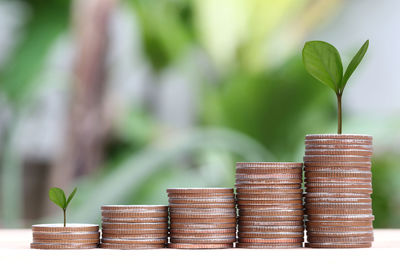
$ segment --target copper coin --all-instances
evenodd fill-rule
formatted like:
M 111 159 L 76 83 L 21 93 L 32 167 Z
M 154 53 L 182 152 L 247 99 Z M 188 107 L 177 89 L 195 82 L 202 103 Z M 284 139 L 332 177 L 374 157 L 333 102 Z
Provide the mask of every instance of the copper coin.
M 236 168 L 255 168 L 259 167 L 264 168 L 301 168 L 303 165 L 303 163 L 295 162 L 237 162 L 236 164 Z
M 372 209 L 371 203 L 326 203 L 321 201 L 320 203 L 306 203 L 305 206 L 306 209 L 317 209 L 321 208 L 321 209 L 325 208 L 342 209 Z
M 235 177 L 237 178 L 235 179 L 258 179 L 271 180 L 275 181 L 277 180 L 284 179 L 289 180 L 294 179 L 294 180 L 298 179 L 302 177 L 302 171 L 297 172 L 299 173 L 291 173 L 283 174 L 285 173 L 267 174 L 246 174 L 236 173 Z
M 172 243 L 176 243 L 195 244 L 221 244 L 232 243 L 236 241 L 236 237 L 222 238 L 178 238 L 170 237 L 170 242 Z
M 236 168 L 236 174 L 259 174 L 263 175 L 263 174 L 267 175 L 272 174 L 301 174 L 302 172 L 302 168 Z
M 316 177 L 321 178 L 325 177 L 328 178 L 357 178 L 355 177 L 362 178 L 370 178 L 372 177 L 372 173 L 370 171 L 360 172 L 312 172 L 306 171 L 304 175 L 308 178 Z
M 299 188 L 260 188 L 256 189 L 248 188 L 237 188 L 236 190 L 238 195 L 241 194 L 294 194 L 303 193 L 303 189 Z
M 185 233 L 183 234 L 179 233 L 177 233 L 170 234 L 171 239 L 172 238 L 176 238 L 181 239 L 179 238 L 186 239 L 200 239 L 198 238 L 205 239 L 217 239 L 224 238 L 222 239 L 229 238 L 236 238 L 236 233 L 231 233 L 213 234 L 189 234 Z
M 240 226 L 239 228 L 239 232 L 243 234 L 252 233 L 252 234 L 259 233 L 266 233 L 270 234 L 272 232 L 274 233 L 279 232 L 301 232 L 305 231 L 303 225 L 291 226 L 282 226 L 278 225 L 280 226 L 267 226 L 259 227 L 261 226 L 256 227 Z M 245 238 L 245 235 L 241 236 Z
M 68 224 L 65 228 L 63 224 L 38 224 L 36 225 L 32 225 L 32 231 L 37 232 L 55 232 L 59 233 L 72 232 L 95 232 L 99 230 L 99 226 L 94 224 Z
M 239 216 L 298 216 L 298 215 L 302 216 L 304 215 L 304 211 L 302 209 L 298 210 L 294 209 L 295 210 L 254 210 L 246 209 L 244 210 L 239 210 Z
M 306 183 L 307 190 L 309 188 L 327 188 L 331 189 L 336 188 L 358 189 L 372 189 L 372 184 L 370 183 L 359 183 L 355 184 L 351 183 Z
M 84 239 L 97 239 L 101 236 L 99 232 L 91 232 L 71 233 L 73 232 L 67 233 L 69 232 L 63 233 L 58 233 L 52 232 L 54 233 L 48 232 L 33 232 L 33 238 L 36 239 L 41 239 L 56 240 L 54 239 L 66 240 L 71 239 L 69 240 Z
M 141 233 L 127 235 L 125 234 L 107 234 L 103 233 L 102 236 L 103 240 L 104 238 L 119 239 L 164 239 L 168 238 L 168 233 L 166 232 L 164 233 L 158 233 L 153 234 Z
M 236 209 L 234 208 L 225 208 L 221 209 L 215 208 L 208 209 L 200 208 L 170 208 L 170 215 L 171 213 L 176 214 L 209 214 L 207 215 L 214 214 L 220 214 L 224 215 L 229 214 L 234 214 L 236 213 Z
M 297 248 L 301 248 L 302 246 L 302 242 L 298 242 L 300 243 L 287 243 L 271 244 L 267 244 L 247 243 L 238 243 L 236 244 L 236 248 L 256 249 L 284 249 Z
M 296 183 L 301 184 L 302 182 L 302 178 L 290 179 L 265 179 L 258 179 L 248 178 L 250 179 L 242 178 L 237 178 L 236 181 L 236 186 L 239 185 L 243 184 L 250 185 L 258 186 L 262 185 L 281 184 L 294 184 Z
M 233 246 L 233 244 L 232 243 L 220 244 L 193 244 L 175 243 L 169 243 L 168 246 L 168 248 L 181 249 L 217 249 L 232 248 Z
M 299 193 L 283 194 L 282 193 L 278 194 L 272 194 L 268 193 L 262 194 L 243 194 L 239 193 L 238 195 L 237 193 L 237 199 L 243 199 L 241 200 L 252 199 L 262 200 L 264 199 L 268 200 L 279 199 L 287 199 L 285 200 L 294 199 L 300 199 L 303 197 L 303 193 Z
M 239 223 L 239 227 L 256 227 L 275 226 L 301 226 L 303 225 L 303 221 L 298 220 L 296 221 L 275 221 L 257 222 L 243 221 Z
M 212 224 L 219 223 L 234 223 L 236 222 L 236 218 L 235 217 L 231 218 L 225 218 L 221 217 L 223 218 L 192 218 L 194 219 L 188 218 L 181 218 L 183 219 L 177 218 L 171 218 L 171 223 L 208 223 Z
M 186 199 L 189 198 L 220 198 L 220 197 L 224 198 L 228 197 L 232 197 L 235 195 L 232 193 L 221 193 L 197 194 L 191 193 L 193 194 L 175 193 L 169 193 L 168 196 L 170 198 L 182 198 Z
M 271 209 L 269 210 L 278 209 L 303 209 L 303 204 L 272 204 L 266 205 L 268 204 L 252 205 L 240 205 L 239 203 L 238 208 L 241 209 L 247 209 L 260 210 Z
M 103 217 L 112 218 L 163 218 L 168 217 L 168 213 L 167 211 L 157 212 L 132 212 L 106 211 L 102 211 L 102 215 Z
M 345 227 L 325 227 L 317 226 L 319 227 L 313 226 L 307 226 L 307 231 L 316 232 L 343 232 L 362 231 L 373 231 L 373 227 L 363 227 L 355 226 L 349 227 L 351 226 Z
M 235 208 L 236 204 L 234 203 L 225 203 L 219 204 L 221 203 L 207 204 L 178 204 L 170 203 L 170 208 L 189 209 L 220 209 L 231 208 Z
M 102 211 L 122 211 L 139 212 L 143 212 L 141 213 L 148 212 L 148 211 L 152 212 L 159 211 L 157 212 L 167 211 L 168 207 L 169 206 L 163 205 L 104 205 L 100 207 Z
M 166 228 L 156 228 L 152 229 L 144 228 L 139 228 L 137 229 L 102 229 L 102 233 L 103 235 L 107 234 L 112 235 L 127 235 L 146 234 L 166 234 L 168 233 L 168 229 Z
M 78 244 L 96 244 L 100 243 L 100 240 L 98 238 L 92 239 L 47 239 L 33 238 L 33 243 L 37 243 L 54 244 L 73 244 L 71 245 Z
M 298 215 L 300 216 L 239 216 L 239 222 L 246 221 L 271 221 L 288 220 L 288 221 L 295 220 L 303 220 L 303 215 Z
M 170 231 L 171 234 L 235 234 L 236 232 L 236 228 L 229 228 L 223 229 L 225 228 L 219 229 L 188 229 L 182 228 L 184 229 L 179 229 L 171 228 Z
M 234 213 L 216 214 L 194 214 L 196 213 L 187 214 L 171 213 L 170 218 L 173 219 L 217 219 L 236 218 L 236 214 Z
M 359 139 L 363 140 L 367 140 L 372 141 L 373 137 L 371 135 L 357 134 L 308 134 L 307 136 L 306 134 L 305 140 L 324 139 L 354 139 L 359 140 Z
M 302 237 L 294 237 L 296 238 L 284 237 L 285 236 L 279 237 L 279 236 L 275 238 L 239 238 L 238 241 L 240 243 L 267 243 L 271 244 L 286 243 L 300 243 L 304 241 L 304 238 Z
M 337 166 L 339 167 L 333 166 L 323 166 L 307 167 L 307 165 L 304 169 L 305 172 L 369 172 L 371 171 L 371 167 L 361 167 L 343 166 Z
M 102 244 L 106 243 L 125 244 L 166 244 L 167 242 L 167 238 L 163 238 L 155 239 L 156 238 L 148 239 L 133 239 L 121 238 L 117 239 L 111 238 L 102 238 Z
M 326 227 L 331 228 L 336 227 L 340 228 L 341 227 L 373 227 L 372 220 L 361 221 L 359 220 L 357 221 L 306 221 L 305 223 L 307 227 Z
M 370 198 L 370 194 L 368 193 L 346 193 L 326 192 L 307 192 L 305 196 L 306 196 L 306 199 L 317 198 Z
M 305 148 L 306 150 L 319 149 L 334 149 L 347 150 L 351 150 L 355 149 L 358 150 L 373 151 L 373 147 L 372 145 L 348 144 L 306 144 Z
M 337 238 L 344 237 L 373 237 L 373 232 L 371 231 L 367 231 L 363 232 L 359 231 L 349 232 L 315 232 L 307 231 L 307 236 L 311 236 L 316 237 L 316 236 L 323 237 L 333 237 Z
M 235 187 L 238 189 L 250 189 L 252 190 L 257 189 L 267 190 L 271 189 L 275 190 L 282 189 L 301 189 L 301 183 L 292 183 L 290 184 L 235 184 Z
M 236 200 L 232 197 L 233 198 L 217 198 L 199 199 L 175 199 L 169 198 L 169 203 L 174 204 L 205 204 L 224 203 L 234 203 L 235 201 Z
M 357 215 L 355 214 L 363 215 L 367 215 L 372 214 L 372 209 L 344 209 L 316 208 L 310 208 L 306 209 L 306 214 L 309 215 Z
M 192 194 L 197 193 L 195 194 L 210 193 L 233 193 L 233 188 L 169 188 L 168 190 L 167 188 L 167 193 L 174 193 L 178 194 L 179 193 L 188 194 Z
M 306 184 L 311 183 L 326 183 L 345 184 L 360 184 L 371 183 L 373 179 L 369 178 L 310 178 L 306 177 L 304 180 Z
M 372 199 L 370 198 L 310 198 L 306 197 L 305 200 L 306 203 L 344 203 L 342 204 L 349 203 L 372 203 Z
M 364 156 L 371 157 L 373 153 L 372 152 L 372 151 L 363 150 L 351 149 L 353 150 L 347 149 L 348 150 L 334 149 L 308 149 L 305 151 L 305 155 L 332 155 L 337 156 L 341 155 L 346 156 Z
M 151 223 L 168 222 L 168 218 L 166 217 L 147 218 L 107 218 L 103 217 L 102 220 L 103 223 Z
M 291 232 L 284 231 L 280 232 L 274 231 L 276 232 L 248 232 L 240 231 L 239 229 L 238 236 L 239 242 L 242 242 L 244 238 L 245 239 L 249 238 L 250 239 L 264 239 L 285 238 L 303 238 L 304 236 L 304 232 L 303 230 Z M 259 242 L 262 243 L 264 242 Z
M 98 244 L 56 244 L 38 243 L 31 243 L 30 246 L 31 249 L 90 249 L 97 248 L 98 246 Z
M 153 228 L 163 229 L 168 227 L 168 223 L 103 223 L 102 226 L 103 229 L 146 229 Z
M 374 240 L 373 236 L 363 237 L 348 237 L 336 238 L 332 238 L 313 236 L 309 236 L 308 238 L 307 236 L 307 241 L 311 243 L 359 243 L 370 242 L 374 241 Z
M 188 223 L 182 222 L 184 223 L 179 223 L 171 222 L 170 227 L 171 231 L 173 229 L 231 229 L 236 227 L 236 222 L 232 223 Z
M 372 146 L 373 144 L 373 142 L 369 140 L 345 139 L 340 140 L 338 139 L 316 139 L 314 140 L 305 140 L 305 144 L 306 146 L 309 145 L 359 145 Z
M 350 155 L 346 156 L 337 156 L 329 155 L 325 156 L 319 155 L 306 155 L 308 156 L 304 156 L 304 161 L 307 162 L 369 162 L 371 161 L 371 157 L 363 156 L 354 156 Z
M 305 162 L 305 168 L 310 167 L 321 167 L 325 168 L 330 167 L 345 167 L 364 168 L 371 168 L 371 162 L 331 162 L 326 161 L 322 162 Z
M 329 214 L 323 215 L 319 214 L 315 215 L 308 214 L 307 217 L 309 221 L 358 221 L 372 221 L 375 219 L 374 215 L 370 214 L 351 214 L 339 215 Z
M 369 195 L 372 194 L 372 188 L 344 188 L 346 187 L 340 188 L 335 188 L 317 187 L 311 187 L 306 189 L 306 195 L 308 198 L 310 192 L 311 193 L 337 193 L 341 194 L 344 193 L 361 194 L 365 194 Z
M 297 199 L 293 200 L 289 199 L 289 200 L 284 199 L 268 200 L 246 200 L 238 199 L 237 202 L 237 204 L 242 205 L 255 205 L 274 204 L 301 204 L 303 203 L 301 199 Z
M 369 242 L 365 242 L 367 243 L 339 243 L 341 244 L 335 243 L 305 243 L 305 247 L 314 248 L 369 248 L 373 245 Z
M 104 244 L 100 244 L 100 248 L 107 249 L 118 249 L 122 250 L 141 249 L 156 249 L 165 248 L 165 244 L 125 244 L 107 243 L 102 243 Z

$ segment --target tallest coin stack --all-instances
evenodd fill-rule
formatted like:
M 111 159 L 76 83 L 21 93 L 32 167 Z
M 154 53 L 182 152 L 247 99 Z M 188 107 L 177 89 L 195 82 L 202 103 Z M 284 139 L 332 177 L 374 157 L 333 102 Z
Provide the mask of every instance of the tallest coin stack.
M 357 248 L 370 247 L 373 240 L 373 229 L 372 222 L 374 218 L 372 211 L 372 202 L 370 196 L 372 192 L 371 173 L 372 137 L 367 135 L 307 135 L 305 140 L 306 150 L 304 160 L 306 193 L 305 197 L 307 241 L 306 246 L 316 248 Z

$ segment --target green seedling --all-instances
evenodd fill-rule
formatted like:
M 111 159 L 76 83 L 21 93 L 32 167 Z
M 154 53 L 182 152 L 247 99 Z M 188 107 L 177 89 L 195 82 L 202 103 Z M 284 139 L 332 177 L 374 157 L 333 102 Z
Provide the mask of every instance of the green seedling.
M 49 196 L 50 200 L 60 207 L 63 211 L 64 221 L 64 227 L 66 227 L 66 210 L 68 206 L 75 194 L 77 190 L 77 188 L 74 188 L 74 189 L 67 199 L 66 198 L 64 191 L 61 189 L 56 187 L 49 189 Z
M 337 49 L 332 45 L 326 42 L 320 41 L 310 41 L 305 43 L 302 53 L 303 61 L 305 67 L 308 73 L 321 82 L 334 90 L 337 96 L 338 114 L 338 134 L 342 134 L 342 97 L 344 89 L 349 79 L 363 58 L 368 48 L 369 40 L 367 40 L 358 51 L 349 64 L 343 75 L 343 67 L 340 55 Z

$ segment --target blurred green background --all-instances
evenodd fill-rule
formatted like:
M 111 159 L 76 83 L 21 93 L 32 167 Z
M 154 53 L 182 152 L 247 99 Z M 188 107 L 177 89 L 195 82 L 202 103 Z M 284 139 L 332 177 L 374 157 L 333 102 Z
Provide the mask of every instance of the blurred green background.
M 400 113 L 399 52 L 394 51 L 400 44 L 400 37 L 394 33 L 400 22 L 397 12 L 400 5 L 396 0 L 375 1 L 305 0 L 70 0 L 1 0 L 0 8 L 0 227 L 28 227 L 31 223 L 61 221 L 61 212 L 48 200 L 47 191 L 52 186 L 63 187 L 69 193 L 75 185 L 80 187 L 69 211 L 69 222 L 99 222 L 101 204 L 167 204 L 166 187 L 233 186 L 235 161 L 302 161 L 304 135 L 314 133 L 334 133 L 336 129 L 336 106 L 334 93 L 307 74 L 302 66 L 301 50 L 305 40 L 320 39 L 336 44 L 346 64 L 366 39 L 370 39 L 370 48 L 362 64 L 350 81 L 344 95 L 344 133 L 370 134 L 374 136 L 373 174 L 375 227 L 400 227 Z

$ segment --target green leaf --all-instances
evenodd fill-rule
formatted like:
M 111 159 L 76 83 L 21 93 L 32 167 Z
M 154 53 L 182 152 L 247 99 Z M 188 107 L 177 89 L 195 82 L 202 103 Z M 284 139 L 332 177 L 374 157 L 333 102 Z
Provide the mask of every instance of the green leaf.
M 368 48 L 369 44 L 369 40 L 367 40 L 359 50 L 355 56 L 353 58 L 349 64 L 346 70 L 342 80 L 341 91 L 342 92 L 348 80 L 355 70 L 360 63 L 364 56 Z
M 303 56 L 303 62 L 307 71 L 314 77 L 326 85 L 330 87 L 338 94 L 340 88 L 343 74 L 343 68 L 341 60 L 339 53 L 335 47 L 328 43 L 321 41 L 310 41 L 305 43 L 302 54 Z
M 61 189 L 56 187 L 49 189 L 49 196 L 50 200 L 63 209 L 67 208 L 66 207 L 66 199 L 64 191 Z
M 70 202 L 73 198 L 77 190 L 77 188 L 75 187 L 71 194 L 69 196 L 66 203 L 66 208 L 68 206 Z

